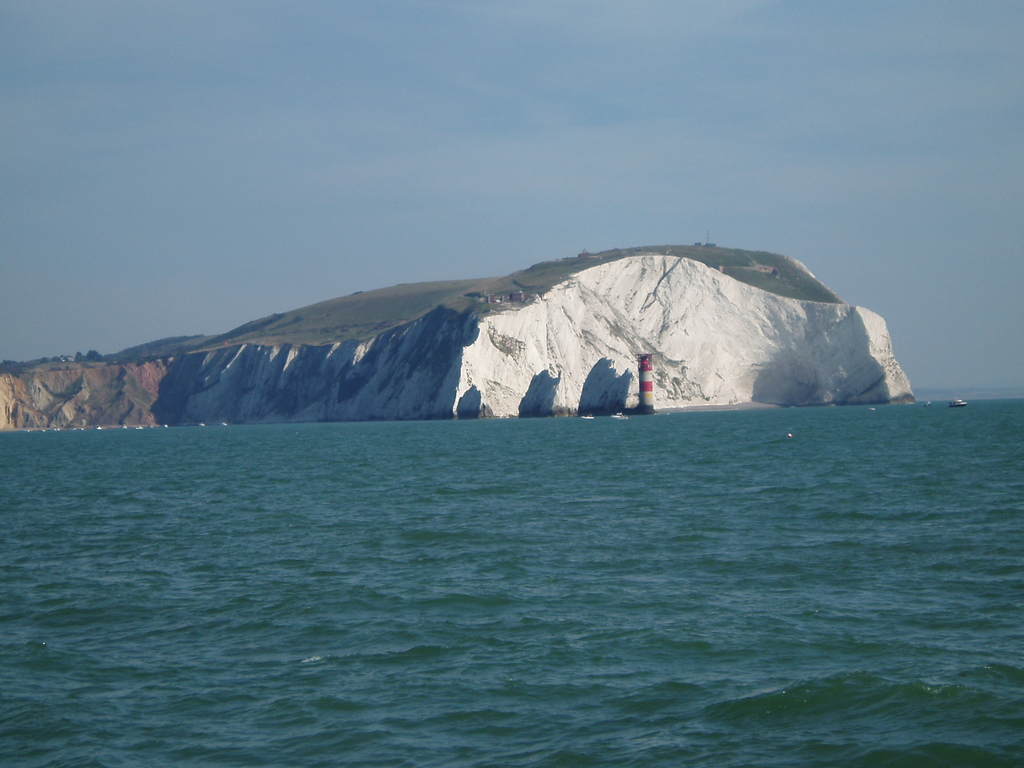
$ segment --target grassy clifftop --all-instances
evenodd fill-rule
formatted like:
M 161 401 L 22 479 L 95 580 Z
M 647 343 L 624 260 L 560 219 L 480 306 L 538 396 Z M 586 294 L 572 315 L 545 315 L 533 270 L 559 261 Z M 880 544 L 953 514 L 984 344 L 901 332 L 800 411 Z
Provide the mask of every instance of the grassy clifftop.
M 252 321 L 219 336 L 166 340 L 132 349 L 154 353 L 158 350 L 178 354 L 186 351 L 210 349 L 244 343 L 273 344 L 325 344 L 352 339 L 365 339 L 420 317 L 438 306 L 481 314 L 496 311 L 500 305 L 483 304 L 478 299 L 486 294 L 506 294 L 520 290 L 530 294 L 542 294 L 574 274 L 595 266 L 642 253 L 659 253 L 699 261 L 745 283 L 782 296 L 805 300 L 836 303 L 842 300 L 791 258 L 775 254 L 705 246 L 677 246 L 663 245 L 610 250 L 580 258 L 570 258 L 540 263 L 505 277 L 406 284 L 341 297 Z

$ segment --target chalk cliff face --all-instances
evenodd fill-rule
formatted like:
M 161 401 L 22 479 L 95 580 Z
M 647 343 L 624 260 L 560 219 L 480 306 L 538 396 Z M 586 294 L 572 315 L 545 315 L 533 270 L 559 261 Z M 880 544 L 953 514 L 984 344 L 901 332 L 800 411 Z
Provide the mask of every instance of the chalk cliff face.
M 293 345 L 272 346 L 244 345 L 182 356 L 172 361 L 160 388 L 160 397 L 154 405 L 154 415 L 163 423 L 358 420 L 387 420 L 452 418 L 464 347 L 476 338 L 476 319 L 440 307 L 419 320 L 361 343 L 353 341 L 327 346 Z
M 695 261 L 650 254 L 585 270 L 525 308 L 481 320 L 478 340 L 464 350 L 458 397 L 469 393 L 494 415 L 526 415 L 614 410 L 638 404 L 637 354 L 655 352 L 654 380 L 656 408 L 754 402 L 787 405 L 883 403 L 913 400 L 909 382 L 894 359 L 884 320 L 868 310 L 844 304 L 828 304 L 787 299 L 741 283 Z
M 754 402 L 787 405 L 903 402 L 913 400 L 908 380 L 894 359 L 884 320 L 868 310 L 844 304 L 827 304 L 783 298 L 736 281 L 692 260 L 645 254 L 585 270 L 526 304 L 507 304 L 502 310 L 479 318 L 439 308 L 417 322 L 362 343 L 348 342 L 331 346 L 242 346 L 182 357 L 171 364 L 154 408 L 157 418 L 167 422 L 395 419 L 537 416 L 624 410 L 638 405 L 637 354 L 655 352 L 655 401 L 658 408 Z
M 637 354 L 653 352 L 656 408 L 757 402 L 782 405 L 912 402 L 910 384 L 894 358 L 885 324 L 881 317 L 860 307 L 786 299 L 737 281 L 691 259 L 643 254 L 584 270 L 525 304 L 509 304 L 481 317 L 439 308 L 414 322 L 363 342 L 351 341 L 328 346 L 236 346 L 176 357 L 148 372 L 148 381 L 158 380 L 158 394 L 147 417 L 161 423 L 414 419 L 563 415 L 621 411 L 638 405 Z

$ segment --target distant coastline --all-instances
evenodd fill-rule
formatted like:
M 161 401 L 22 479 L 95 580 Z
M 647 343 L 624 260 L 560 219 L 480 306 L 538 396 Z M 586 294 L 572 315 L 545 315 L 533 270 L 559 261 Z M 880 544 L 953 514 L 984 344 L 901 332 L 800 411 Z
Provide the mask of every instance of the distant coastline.
M 937 400 L 946 400 L 956 398 L 980 400 L 1015 399 L 1024 399 L 1024 387 L 975 387 L 965 386 L 963 387 L 915 387 L 914 392 L 918 401 Z

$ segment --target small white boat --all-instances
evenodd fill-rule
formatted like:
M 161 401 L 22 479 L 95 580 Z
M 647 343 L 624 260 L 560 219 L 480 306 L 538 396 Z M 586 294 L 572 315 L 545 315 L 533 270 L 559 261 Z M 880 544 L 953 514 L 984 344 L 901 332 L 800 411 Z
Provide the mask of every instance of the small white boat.
M 967 402 L 961 399 L 957 398 L 949 402 L 949 407 L 953 408 L 964 407 L 967 405 Z
M 592 415 L 584 415 L 579 418 L 590 420 L 593 420 L 595 417 Z
M 628 418 L 629 417 L 625 415 L 620 412 L 621 413 L 616 413 L 611 416 L 612 419 L 627 420 Z

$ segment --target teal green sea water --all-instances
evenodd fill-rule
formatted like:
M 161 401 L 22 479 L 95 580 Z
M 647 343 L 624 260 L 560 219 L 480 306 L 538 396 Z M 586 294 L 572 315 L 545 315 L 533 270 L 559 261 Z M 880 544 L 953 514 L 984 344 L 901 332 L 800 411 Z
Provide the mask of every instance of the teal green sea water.
M 964 410 L 922 405 L 686 413 L 630 419 L 569 419 L 246 426 L 0 434 L 0 766 L 1024 766 L 1024 401 L 974 401 Z

